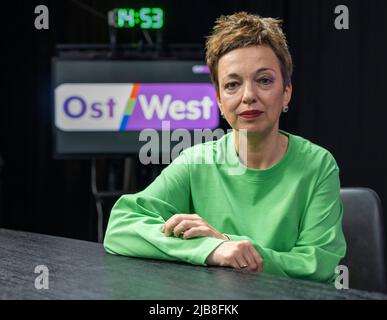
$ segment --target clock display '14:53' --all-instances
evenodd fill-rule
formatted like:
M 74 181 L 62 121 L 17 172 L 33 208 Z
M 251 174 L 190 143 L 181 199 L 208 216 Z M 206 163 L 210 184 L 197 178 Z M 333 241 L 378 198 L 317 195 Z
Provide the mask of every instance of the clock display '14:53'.
M 142 8 L 137 10 L 130 8 L 120 8 L 114 10 L 115 19 L 114 23 L 116 27 L 121 28 L 133 28 L 137 26 L 143 29 L 159 29 L 163 27 L 164 23 L 164 11 L 160 8 Z

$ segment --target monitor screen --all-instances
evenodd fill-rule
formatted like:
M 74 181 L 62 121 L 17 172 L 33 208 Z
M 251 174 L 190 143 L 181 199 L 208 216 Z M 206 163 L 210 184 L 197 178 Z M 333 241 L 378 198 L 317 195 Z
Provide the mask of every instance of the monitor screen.
M 54 150 L 56 157 L 89 157 L 137 154 L 145 142 L 140 135 L 145 132 L 156 131 L 160 134 L 177 130 L 193 131 L 207 129 L 215 130 L 219 125 L 219 115 L 215 90 L 210 80 L 208 68 L 202 61 L 158 61 L 68 60 L 56 58 L 53 61 L 53 100 L 54 110 L 53 114 Z

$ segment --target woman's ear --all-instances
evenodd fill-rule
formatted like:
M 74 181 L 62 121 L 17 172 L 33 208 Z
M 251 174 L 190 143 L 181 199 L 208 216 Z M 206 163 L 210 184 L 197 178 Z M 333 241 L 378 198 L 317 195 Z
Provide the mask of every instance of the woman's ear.
M 221 101 L 220 98 L 218 90 L 216 93 L 216 100 L 219 108 L 221 112 L 223 112 L 222 107 Z
M 283 106 L 287 106 L 290 102 L 292 95 L 292 84 L 290 83 L 287 85 L 286 86 L 284 91 Z

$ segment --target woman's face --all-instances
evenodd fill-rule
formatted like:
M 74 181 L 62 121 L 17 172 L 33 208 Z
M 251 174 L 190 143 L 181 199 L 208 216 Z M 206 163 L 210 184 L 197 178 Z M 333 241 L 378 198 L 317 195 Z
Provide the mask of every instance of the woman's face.
M 248 132 L 267 133 L 274 129 L 278 129 L 279 119 L 283 106 L 288 105 L 291 97 L 292 88 L 290 84 L 284 90 L 283 80 L 280 68 L 280 63 L 277 57 L 271 48 L 266 46 L 255 46 L 253 47 L 241 48 L 233 50 L 221 57 L 218 63 L 218 72 L 219 90 L 217 94 L 217 99 L 220 109 L 224 114 L 226 119 L 232 128 L 237 130 L 245 128 Z

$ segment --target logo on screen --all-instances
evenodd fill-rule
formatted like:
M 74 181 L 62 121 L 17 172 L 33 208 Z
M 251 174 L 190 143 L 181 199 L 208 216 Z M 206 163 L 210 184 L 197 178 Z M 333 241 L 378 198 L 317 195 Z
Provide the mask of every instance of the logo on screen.
M 171 129 L 213 129 L 219 125 L 219 113 L 216 101 L 215 90 L 210 83 L 177 83 L 131 84 L 62 84 L 55 89 L 55 123 L 58 128 L 65 131 L 127 131 L 149 129 L 162 130 L 162 121 L 169 121 Z

